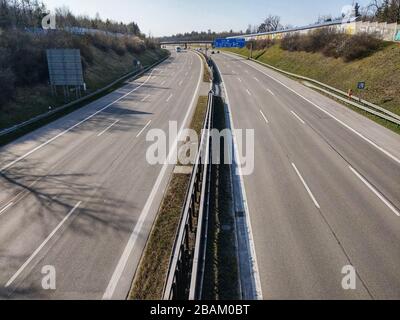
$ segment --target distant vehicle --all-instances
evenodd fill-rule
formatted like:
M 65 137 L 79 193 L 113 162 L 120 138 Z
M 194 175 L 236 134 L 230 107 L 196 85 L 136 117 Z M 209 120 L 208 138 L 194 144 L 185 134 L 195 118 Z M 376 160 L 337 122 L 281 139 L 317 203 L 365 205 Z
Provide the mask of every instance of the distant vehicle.
M 178 53 L 182 52 L 182 48 L 180 47 L 176 47 L 176 52 Z
M 217 51 L 218 54 L 220 54 L 220 51 Z
M 215 54 L 215 51 L 212 51 L 211 54 Z

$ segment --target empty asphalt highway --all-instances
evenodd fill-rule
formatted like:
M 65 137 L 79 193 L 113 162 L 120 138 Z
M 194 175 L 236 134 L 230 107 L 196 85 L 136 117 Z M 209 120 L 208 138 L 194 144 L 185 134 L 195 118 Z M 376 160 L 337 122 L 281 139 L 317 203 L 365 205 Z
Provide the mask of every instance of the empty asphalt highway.
M 400 140 L 399 136 L 364 117 L 280 74 L 258 64 L 233 55 L 217 54 L 212 56 L 221 70 L 235 129 L 255 129 L 255 171 L 251 175 L 243 177 L 252 229 L 263 299 L 400 299 Z M 357 273 L 356 290 L 344 290 L 342 286 L 342 268 L 353 265 Z
M 188 123 L 195 104 L 202 75 L 203 64 L 196 54 L 189 52 L 178 54 L 173 52 L 171 57 L 156 68 L 135 81 L 131 82 L 114 92 L 0 149 L 0 299 L 122 299 L 126 297 L 170 174 L 173 167 L 168 165 L 149 165 L 146 159 L 146 152 L 149 144 L 146 140 L 146 133 L 151 129 L 161 129 L 168 133 L 169 121 L 177 121 L 179 130 Z M 49 271 L 56 271 L 56 290 L 43 290 L 42 281 Z

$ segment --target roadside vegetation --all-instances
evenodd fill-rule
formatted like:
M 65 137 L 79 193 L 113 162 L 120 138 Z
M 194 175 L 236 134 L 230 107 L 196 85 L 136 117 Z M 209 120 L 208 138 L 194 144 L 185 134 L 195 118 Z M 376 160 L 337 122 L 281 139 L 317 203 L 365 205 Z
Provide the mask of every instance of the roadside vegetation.
M 185 200 L 191 177 L 189 174 L 174 173 L 171 178 L 157 217 L 154 224 L 135 277 L 130 295 L 130 299 L 135 300 L 159 300 L 163 298 L 163 291 L 168 274 L 169 265 L 180 221 Z M 199 135 L 203 126 L 207 110 L 208 96 L 200 96 L 189 128 L 194 129 Z
M 359 57 L 350 61 L 342 57 L 336 57 L 328 56 L 320 50 L 309 51 L 301 50 L 286 50 L 282 48 L 282 43 L 277 42 L 266 48 L 253 51 L 253 58 L 259 61 L 289 72 L 312 78 L 346 92 L 351 88 L 356 96 L 361 93 L 356 88 L 359 81 L 365 81 L 367 88 L 362 93 L 364 99 L 381 106 L 395 113 L 400 114 L 400 72 L 395 72 L 400 69 L 400 48 L 399 44 L 387 42 L 383 45 L 379 44 L 377 50 L 366 49 L 363 53 L 358 47 L 353 49 Z M 231 49 L 230 51 L 248 57 L 249 55 L 249 48 Z M 349 40 L 358 43 L 359 39 Z
M 91 93 L 128 73 L 133 71 L 133 60 L 140 60 L 143 66 L 152 64 L 167 54 L 164 50 L 159 49 L 157 43 L 152 39 L 146 38 L 135 23 L 125 24 L 115 22 L 108 20 L 103 21 L 99 16 L 93 19 L 87 17 L 75 16 L 66 9 L 59 9 L 56 16 L 57 30 L 41 30 L 41 20 L 46 14 L 47 10 L 44 5 L 36 1 L 24 0 L 0 0 L 0 124 L 0 130 L 20 123 L 65 103 L 61 91 L 57 98 L 52 96 L 49 85 L 46 49 L 55 48 L 71 48 L 80 49 L 85 81 L 88 89 L 87 93 Z M 76 32 L 74 28 L 87 28 L 92 31 L 83 34 Z
M 292 34 L 285 37 L 280 41 L 280 48 L 284 50 L 292 52 L 296 51 L 300 52 L 317 53 L 322 53 L 325 57 L 342 58 L 345 62 L 349 62 L 364 58 L 369 56 L 384 48 L 387 44 L 387 43 L 369 34 L 348 35 L 344 33 L 340 33 L 331 29 L 321 29 L 306 35 Z
M 204 66 L 203 82 L 210 83 L 212 79 L 211 73 L 209 67 L 206 56 L 202 53 L 197 53 L 201 56 Z

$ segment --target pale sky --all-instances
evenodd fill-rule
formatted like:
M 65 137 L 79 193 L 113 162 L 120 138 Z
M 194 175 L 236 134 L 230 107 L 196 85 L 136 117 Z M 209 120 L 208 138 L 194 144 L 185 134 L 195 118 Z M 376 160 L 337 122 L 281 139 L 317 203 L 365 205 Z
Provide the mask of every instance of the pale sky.
M 75 14 L 84 14 L 94 17 L 98 12 L 103 19 L 108 18 L 114 20 L 126 22 L 135 21 L 144 33 L 159 36 L 169 35 L 193 31 L 206 31 L 210 29 L 217 32 L 222 31 L 228 31 L 232 29 L 236 31 L 245 30 L 249 24 L 260 24 L 264 18 L 270 14 L 281 16 L 283 25 L 289 24 L 295 26 L 307 25 L 316 21 L 319 15 L 326 15 L 330 14 L 334 17 L 340 16 L 343 6 L 352 4 L 353 0 L 331 0 L 327 1 L 315 0 L 183 0 L 115 0 L 111 1 L 97 0 L 42 0 L 50 10 L 57 7 L 66 6 Z M 357 1 L 362 5 L 368 4 L 370 0 Z

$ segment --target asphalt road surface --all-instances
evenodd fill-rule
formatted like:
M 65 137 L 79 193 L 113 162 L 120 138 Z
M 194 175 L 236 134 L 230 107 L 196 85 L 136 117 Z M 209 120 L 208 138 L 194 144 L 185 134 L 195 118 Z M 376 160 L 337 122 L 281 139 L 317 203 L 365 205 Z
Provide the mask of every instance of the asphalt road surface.
M 246 191 L 263 299 L 400 299 L 400 140 L 399 136 L 324 96 L 258 64 L 233 55 L 215 54 L 214 58 L 222 74 L 230 104 L 234 126 L 238 129 L 255 129 L 255 172 L 243 178 Z M 357 273 L 356 290 L 343 290 L 343 267 L 353 265 Z
M 126 297 L 170 174 L 173 167 L 168 165 L 149 165 L 146 159 L 146 151 L 151 142 L 146 142 L 146 132 L 155 128 L 168 132 L 169 121 L 177 121 L 179 130 L 190 119 L 201 78 L 202 62 L 196 54 L 189 52 L 173 53 L 169 59 L 139 79 L 73 113 L 54 122 L 0 149 L 0 299 L 122 299 Z M 46 290 L 50 282 L 48 277 L 54 270 L 56 275 L 56 290 Z

